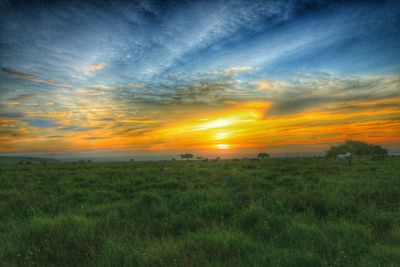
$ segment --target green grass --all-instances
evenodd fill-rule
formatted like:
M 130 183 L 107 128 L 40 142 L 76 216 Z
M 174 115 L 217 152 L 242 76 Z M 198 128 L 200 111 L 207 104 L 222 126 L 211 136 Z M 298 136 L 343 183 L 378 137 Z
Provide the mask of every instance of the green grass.
M 389 158 L 384 160 L 355 160 L 353 166 L 327 159 L 269 159 L 261 162 L 244 160 L 238 161 L 152 162 L 88 163 L 84 164 L 62 163 L 28 165 L 0 164 L 0 266 L 400 266 L 400 158 Z

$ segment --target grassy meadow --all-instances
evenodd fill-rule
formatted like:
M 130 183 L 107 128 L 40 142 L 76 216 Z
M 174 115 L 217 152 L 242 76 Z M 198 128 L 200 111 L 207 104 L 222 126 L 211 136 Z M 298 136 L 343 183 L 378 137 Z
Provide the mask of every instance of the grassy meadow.
M 400 158 L 388 158 L 384 160 L 355 159 L 350 167 L 344 162 L 320 158 L 301 159 L 269 159 L 261 161 L 240 160 L 200 161 L 82 163 L 0 164 L 0 266 L 364 266 L 400 266 Z

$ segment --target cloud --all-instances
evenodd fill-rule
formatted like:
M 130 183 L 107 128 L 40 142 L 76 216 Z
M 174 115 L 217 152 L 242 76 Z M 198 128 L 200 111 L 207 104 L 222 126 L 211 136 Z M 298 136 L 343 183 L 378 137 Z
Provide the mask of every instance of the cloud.
M 215 82 L 193 84 L 189 86 L 181 88 L 176 89 L 175 92 L 163 94 L 163 98 L 173 102 L 176 102 L 188 104 L 202 103 L 207 104 L 211 104 L 215 102 L 223 101 L 229 96 L 223 95 L 231 86 L 230 82 L 224 81 L 213 81 Z
M 22 79 L 44 84 L 58 87 L 67 88 L 71 87 L 69 84 L 56 82 L 52 80 L 46 79 L 40 79 L 34 74 L 22 72 L 11 68 L 4 67 L 3 69 L 2 67 L 2 71 L 16 78 Z
M 330 109 L 347 109 L 351 106 L 353 110 L 357 108 L 360 109 L 365 109 L 366 105 L 360 105 L 362 102 L 385 99 L 389 100 L 395 97 L 400 97 L 400 78 L 392 76 L 371 77 L 365 76 L 354 76 L 350 77 L 342 76 L 323 75 L 321 76 L 312 76 L 296 78 L 290 81 L 275 87 L 273 85 L 266 93 L 266 97 L 274 102 L 273 106 L 267 113 L 270 115 L 279 115 L 299 113 L 309 110 L 317 109 L 322 111 Z M 272 80 L 270 84 L 275 84 Z
M 250 72 L 252 69 L 252 67 L 248 66 L 241 66 L 237 67 L 232 67 L 225 69 L 221 70 L 217 70 L 216 72 L 217 74 L 221 74 L 230 76 L 234 76 L 238 74 L 243 73 Z
M 146 83 L 134 83 L 132 84 L 129 85 L 135 88 L 145 88 L 146 87 Z
M 36 95 L 32 94 L 23 94 L 19 95 L 19 96 L 8 99 L 7 104 L 14 105 L 20 104 L 27 100 L 28 100 L 34 97 Z
M 59 87 L 66 88 L 70 88 L 71 86 L 71 85 L 64 83 L 54 82 L 56 81 L 50 80 L 38 80 L 40 79 L 36 80 L 35 81 L 40 83 L 49 85 Z
M 237 75 L 251 71 L 251 67 L 247 66 L 238 66 L 214 71 L 196 72 L 178 72 L 169 74 L 161 81 L 146 84 L 145 90 L 135 90 L 130 84 L 126 85 L 117 85 L 110 87 L 108 93 L 113 97 L 116 102 L 124 103 L 124 106 L 134 106 L 139 109 L 149 110 L 169 106 L 180 105 L 189 107 L 190 105 L 207 107 L 220 105 L 223 106 L 227 103 L 238 101 L 256 99 L 262 97 L 256 85 L 248 82 L 239 80 Z M 101 87 L 92 89 L 97 92 L 101 91 Z
M 147 118 L 128 118 L 130 119 L 126 120 L 127 122 L 142 123 L 156 123 L 160 121 L 158 120 L 154 120 Z
M 184 105 L 188 106 L 193 105 L 202 105 L 206 106 L 215 105 L 224 105 L 224 102 L 229 101 L 243 100 L 248 98 L 248 92 L 242 89 L 241 84 L 233 80 L 214 80 L 189 83 L 189 81 L 185 81 L 183 85 L 165 83 L 155 84 L 151 86 L 145 91 L 130 91 L 127 87 L 126 89 L 120 88 L 119 91 L 114 92 L 114 97 L 118 102 L 125 103 L 127 106 L 134 105 L 139 108 L 148 109 L 153 109 L 157 106 L 169 106 Z M 152 90 L 153 88 L 157 88 L 157 90 Z
M 260 90 L 267 90 L 269 87 L 269 81 L 261 80 L 263 81 L 258 81 L 257 84 Z
M 30 80 L 35 80 L 37 79 L 36 75 L 22 72 L 11 68 L 4 67 L 3 69 L 2 67 L 2 71 L 13 76 L 23 79 Z
M 86 140 L 97 140 L 104 139 L 104 137 L 87 137 L 82 139 Z
M 66 126 L 68 127 L 64 127 L 59 130 L 66 131 L 71 131 L 76 132 L 89 131 L 94 130 L 100 128 L 98 127 L 87 127 L 71 126 Z
M 50 128 L 59 126 L 59 125 L 56 121 L 47 119 L 33 119 L 31 120 L 27 120 L 27 122 L 31 125 L 35 127 L 44 128 Z
M 106 67 L 106 64 L 100 63 L 96 63 L 98 64 L 93 64 L 82 68 L 84 71 L 86 76 L 87 75 L 91 75 L 95 72 L 103 69 Z
M 112 118 L 107 117 L 98 119 L 100 121 L 106 122 L 110 121 L 114 121 L 114 119 Z
M 20 118 L 24 117 L 24 113 L 20 112 L 0 112 L 0 117 L 13 118 Z
M 46 136 L 46 138 L 51 139 L 59 139 L 64 137 L 65 136 L 57 135 L 54 135 L 50 136 Z
M 196 81 L 207 81 L 211 80 L 230 79 L 234 78 L 236 75 L 240 74 L 249 73 L 253 68 L 249 66 L 237 66 L 235 67 L 223 68 L 210 71 L 185 72 L 175 72 L 166 74 L 165 77 L 175 82 L 187 81 L 191 82 Z

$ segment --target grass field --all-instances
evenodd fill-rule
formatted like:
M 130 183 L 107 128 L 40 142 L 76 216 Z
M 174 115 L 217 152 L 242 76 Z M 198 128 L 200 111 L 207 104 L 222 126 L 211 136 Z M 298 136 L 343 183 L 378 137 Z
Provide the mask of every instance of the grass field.
M 24 165 L 12 164 L 0 164 L 0 266 L 368 266 L 400 266 L 400 158 L 390 158 L 383 160 L 354 160 L 352 167 L 334 160 L 311 158 L 307 159 L 269 159 L 261 162 L 245 160 L 203 161 L 88 163 L 61 163 Z

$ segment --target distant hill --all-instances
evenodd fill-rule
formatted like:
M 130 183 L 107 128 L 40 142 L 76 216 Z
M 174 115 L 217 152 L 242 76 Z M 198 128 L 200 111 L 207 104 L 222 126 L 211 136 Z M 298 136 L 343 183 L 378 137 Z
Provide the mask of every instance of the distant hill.
M 8 156 L 0 156 L 0 164 L 31 164 L 50 163 L 56 163 L 60 162 L 60 161 L 50 158 L 30 157 L 26 157 Z

